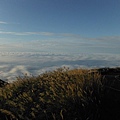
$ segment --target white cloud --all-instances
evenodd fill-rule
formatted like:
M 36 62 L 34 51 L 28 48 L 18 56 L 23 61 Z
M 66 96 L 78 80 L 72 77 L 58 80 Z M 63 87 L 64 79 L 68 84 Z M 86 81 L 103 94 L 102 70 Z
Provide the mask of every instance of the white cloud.
M 4 34 L 13 35 L 19 35 L 17 36 L 23 35 L 21 36 L 26 35 L 37 35 L 50 36 L 57 35 L 55 33 L 47 32 L 16 32 L 4 31 L 0 31 L 0 34 Z
M 31 32 L 26 31 L 28 32 L 21 32 L 7 31 L 2 31 L 1 29 L 0 34 L 12 35 L 19 36 L 26 36 L 33 35 L 48 36 L 60 37 L 62 38 L 57 38 L 57 40 L 61 39 L 60 40 L 64 39 L 65 40 L 69 39 L 69 41 L 73 40 L 71 41 L 77 40 L 82 41 L 88 43 L 95 43 L 100 42 L 104 44 L 109 43 L 107 42 L 111 43 L 115 43 L 114 44 L 116 43 L 120 43 L 120 36 L 107 36 L 95 38 L 86 37 L 82 37 L 82 36 L 78 34 L 66 33 L 62 33 L 48 32 L 33 32 L 35 31 Z M 0 24 L 6 24 L 4 23 L 8 24 L 8 23 L 0 21 Z
M 119 47 L 120 41 L 117 37 L 115 41 L 111 38 L 110 40 L 106 40 L 106 38 L 104 38 L 105 40 L 102 39 L 102 40 L 96 38 L 96 40 L 88 39 L 77 39 L 66 37 L 54 38 L 50 38 L 50 35 L 48 39 L 47 37 L 46 40 L 29 40 L 25 42 L 20 40 L 14 43 L 13 41 L 12 44 L 9 40 L 9 43 L 0 47 L 0 51 L 10 51 L 29 52 L 33 51 L 41 52 L 39 51 L 54 53 L 65 53 L 69 54 L 69 53 L 73 54 L 86 53 L 102 53 L 109 54 L 107 53 L 115 54 L 119 54 L 120 46 Z M 6 40 L 5 40 L 3 41 L 8 41 Z
M 0 20 L 0 24 L 9 24 L 7 22 L 1 21 Z
M 0 31 L 0 34 L 15 35 L 21 36 L 28 35 L 36 35 L 49 36 L 57 36 L 61 37 L 59 36 L 64 37 L 70 37 L 77 38 L 81 38 L 81 36 L 77 34 L 67 33 L 60 33 L 46 32 L 20 32 L 6 31 Z M 1 23 L 2 23 L 2 22 L 1 21 Z
M 21 36 L 26 35 L 37 35 L 50 36 L 56 36 L 69 37 L 80 38 L 82 37 L 78 34 L 66 33 L 61 33 L 47 32 L 33 32 L 35 31 L 31 32 L 26 31 L 28 32 L 22 32 L 8 31 L 0 31 L 0 34 L 5 34 L 12 35 L 16 35 L 20 36 L 21 34 Z M 7 24 L 9 23 L 5 22 L 0 21 L 0 24 Z
M 28 33 L 24 32 L 10 32 L 0 31 L 0 34 L 4 34 L 11 35 L 30 35 Z
M 84 44 L 92 46 L 95 46 L 93 45 L 100 47 L 98 46 L 107 47 L 105 46 L 109 47 L 107 46 L 112 47 L 110 46 L 114 47 L 118 46 L 119 48 L 120 40 L 120 36 L 107 36 L 95 38 L 89 38 L 91 37 L 85 38 L 87 37 L 82 37 L 82 36 L 78 34 L 67 33 L 63 33 L 47 32 L 33 32 L 35 31 L 31 32 L 20 32 L 6 31 L 2 31 L 1 29 L 0 34 L 5 35 L 3 34 L 8 35 L 23 36 L 29 36 L 33 35 L 42 36 L 50 37 L 46 39 L 49 39 L 51 42 L 51 37 L 54 37 L 55 38 L 54 42 L 56 42 L 60 41 L 64 42 L 66 41 L 68 45 L 70 41 L 71 42 L 73 43 L 73 44 L 77 42 L 78 43 Z M 36 41 L 39 42 L 40 42 L 40 40 Z
M 57 54 L 38 52 L 0 52 L 0 79 L 1 79 L 5 80 L 6 79 L 10 81 L 15 80 L 17 76 L 22 76 L 25 74 L 29 75 L 33 75 L 35 76 L 40 74 L 46 71 L 54 70 L 54 69 L 65 66 L 72 68 L 81 68 L 79 67 L 85 68 L 104 67 L 116 67 L 120 66 L 119 59 L 120 61 L 120 56 L 118 55 L 104 54 L 80 54 L 76 55 L 64 54 Z

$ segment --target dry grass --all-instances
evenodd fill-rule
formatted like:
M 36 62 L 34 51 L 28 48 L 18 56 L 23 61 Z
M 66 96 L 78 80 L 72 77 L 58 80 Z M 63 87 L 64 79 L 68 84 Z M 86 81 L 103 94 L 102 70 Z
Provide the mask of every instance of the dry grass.
M 70 70 L 66 68 L 61 68 L 51 72 L 45 73 L 37 77 L 28 77 L 26 76 L 23 78 L 18 77 L 16 82 L 14 82 L 2 88 L 0 88 L 0 114 L 1 120 L 102 120 L 104 119 L 100 116 L 102 115 L 103 117 L 103 112 L 100 111 L 104 108 L 100 107 L 104 104 L 104 89 L 105 91 L 104 84 L 100 81 L 102 81 L 101 75 L 97 73 L 93 74 L 88 74 L 88 70 L 80 69 Z M 116 120 L 118 119 L 113 119 Z

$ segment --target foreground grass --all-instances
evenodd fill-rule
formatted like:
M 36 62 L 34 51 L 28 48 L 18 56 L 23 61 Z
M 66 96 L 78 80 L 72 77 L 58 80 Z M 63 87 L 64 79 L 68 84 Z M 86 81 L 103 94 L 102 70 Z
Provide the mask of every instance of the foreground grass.
M 111 103 L 114 102 L 110 99 L 111 98 L 106 96 L 109 92 L 109 96 L 110 95 L 109 91 L 106 92 L 105 84 L 106 84 L 103 80 L 103 79 L 99 73 L 93 74 L 88 74 L 88 70 L 78 69 L 73 70 L 63 69 L 58 69 L 58 70 L 51 72 L 45 73 L 37 77 L 29 77 L 25 76 L 24 78 L 17 78 L 17 81 L 7 85 L 7 86 L 0 88 L 0 120 L 108 120 L 106 119 L 113 120 L 119 120 L 120 118 L 119 113 L 120 115 L 119 107 L 120 101 L 115 102 L 117 103 Z M 115 104 L 118 108 L 113 109 L 113 104 Z

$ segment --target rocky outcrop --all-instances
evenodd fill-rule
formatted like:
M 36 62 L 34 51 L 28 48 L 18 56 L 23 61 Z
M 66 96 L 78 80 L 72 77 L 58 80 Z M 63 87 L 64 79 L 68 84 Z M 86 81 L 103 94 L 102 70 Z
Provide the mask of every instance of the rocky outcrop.
M 87 73 L 92 74 L 93 74 L 93 75 L 97 73 L 98 73 L 102 76 L 103 80 L 103 82 L 106 82 L 106 84 L 105 84 L 107 89 L 108 89 L 112 90 L 116 92 L 116 91 L 119 92 L 120 95 L 120 68 L 100 68 L 98 69 L 92 69 Z

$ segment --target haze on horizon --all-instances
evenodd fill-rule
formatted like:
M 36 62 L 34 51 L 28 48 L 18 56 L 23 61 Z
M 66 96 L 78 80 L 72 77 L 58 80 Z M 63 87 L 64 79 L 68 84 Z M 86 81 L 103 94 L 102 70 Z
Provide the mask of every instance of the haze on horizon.
M 120 65 L 120 23 L 119 25 L 120 17 L 120 0 L 57 0 L 2 0 L 0 2 L 0 72 L 1 78 L 6 79 L 13 78 L 10 76 L 15 76 L 20 75 L 25 73 L 32 74 L 39 74 L 43 71 L 50 70 L 58 67 L 67 66 L 72 68 L 81 67 L 119 67 Z

